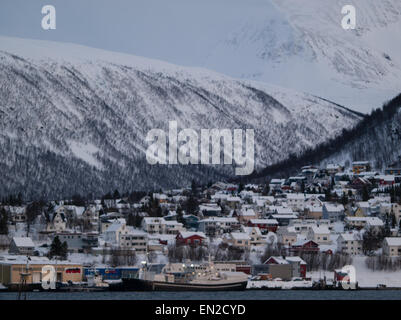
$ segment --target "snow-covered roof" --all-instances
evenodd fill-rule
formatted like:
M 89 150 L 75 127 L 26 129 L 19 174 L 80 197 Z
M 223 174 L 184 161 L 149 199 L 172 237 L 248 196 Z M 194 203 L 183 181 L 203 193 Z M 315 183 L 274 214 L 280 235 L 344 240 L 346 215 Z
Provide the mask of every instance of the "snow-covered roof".
M 279 222 L 275 219 L 249 219 L 250 223 L 255 224 L 262 224 L 277 225 L 278 223 Z
M 13 237 L 13 240 L 16 246 L 19 247 L 35 247 L 35 246 L 31 238 L 27 237 Z
M 367 217 L 352 217 L 349 216 L 345 217 L 345 220 L 351 222 L 365 222 L 367 221 Z
M 125 225 L 118 222 L 113 222 L 106 230 L 105 232 L 115 232 L 119 230 L 121 230 L 119 229 Z
M 135 228 L 131 226 L 127 226 L 127 235 L 132 235 L 145 236 L 149 235 L 147 233 L 141 230 L 137 229 L 135 229 Z
M 311 212 L 322 212 L 323 208 L 322 206 L 318 205 L 309 205 L 305 207 L 307 208 L 305 209 L 307 209 Z
M 158 218 L 154 217 L 146 217 L 142 219 L 145 224 L 161 224 L 159 223 L 165 224 L 165 222 L 166 222 L 164 218 L 156 217 Z
M 272 179 L 270 182 L 270 184 L 283 184 L 285 181 L 285 179 Z
M 204 238 L 206 238 L 206 235 L 202 232 L 195 232 L 185 231 L 181 231 L 180 233 L 183 238 L 188 238 L 194 236 L 198 236 Z
M 233 196 L 231 196 L 227 198 L 227 201 L 232 202 L 241 202 L 241 198 L 239 197 Z
M 252 234 L 253 231 L 255 231 L 258 236 L 262 236 L 262 234 L 259 228 L 257 227 L 248 227 L 242 226 L 242 230 L 249 235 Z
M 329 228 L 325 225 L 321 226 L 313 226 L 311 227 L 312 231 L 316 234 L 330 234 L 330 232 Z
M 401 237 L 386 237 L 385 240 L 389 246 L 401 246 Z
M 298 256 L 291 256 L 287 257 L 284 259 L 290 262 L 298 262 L 303 265 L 306 265 L 307 264 L 303 259 Z
M 346 241 L 357 241 L 362 239 L 358 238 L 358 233 L 352 232 L 350 233 L 342 233 L 340 236 Z
M 358 207 L 363 208 L 368 208 L 370 207 L 370 203 L 368 201 L 364 201 L 362 202 L 358 202 L 357 205 Z
M 280 256 L 272 256 L 265 261 L 266 264 L 269 260 L 274 259 L 274 261 L 278 264 L 289 264 L 289 262 L 287 260 Z
M 341 212 L 345 210 L 343 205 L 342 204 L 338 204 L 324 203 L 324 206 L 328 212 Z
M 238 221 L 236 218 L 232 217 L 209 217 L 211 218 L 203 219 L 199 222 L 201 223 L 204 222 L 213 222 L 230 223 L 237 223 Z
M 370 226 L 375 226 L 379 227 L 384 225 L 384 223 L 380 218 L 376 217 L 367 217 L 366 220 L 367 225 Z
M 305 195 L 301 193 L 288 193 L 287 195 L 287 199 L 292 200 L 303 200 L 305 199 Z
M 292 209 L 287 207 L 277 207 L 276 206 L 275 211 L 278 215 L 285 215 L 292 214 L 294 213 Z
M 244 211 L 241 211 L 240 215 L 245 216 L 256 216 L 256 214 L 254 210 L 252 209 L 248 209 Z
M 297 215 L 293 214 L 276 214 L 271 216 L 275 219 L 297 219 L 298 217 Z
M 53 264 L 64 265 L 80 265 L 80 263 L 70 262 L 71 261 L 50 260 L 49 258 L 45 257 L 30 256 L 29 259 L 29 265 Z M 24 255 L 4 255 L 0 256 L 0 264 L 24 264 L 24 266 L 27 262 L 27 257 Z
M 238 240 L 249 240 L 250 238 L 248 234 L 246 233 L 237 232 L 233 232 L 230 234 L 233 239 Z

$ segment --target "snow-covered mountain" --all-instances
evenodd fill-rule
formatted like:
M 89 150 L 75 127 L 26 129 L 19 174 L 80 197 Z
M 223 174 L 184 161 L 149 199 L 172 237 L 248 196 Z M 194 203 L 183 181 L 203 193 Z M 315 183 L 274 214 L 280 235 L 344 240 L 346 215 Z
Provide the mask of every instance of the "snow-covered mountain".
M 122 52 L 164 61 L 180 65 L 210 69 L 232 77 L 265 82 L 323 97 L 361 112 L 369 112 L 397 94 L 401 84 L 401 41 L 398 41 L 401 28 L 401 0 L 393 0 L 257 0 L 97 0 L 95 6 L 93 0 L 79 0 L 61 1 L 56 5 L 59 28 L 50 32 L 43 31 L 39 24 L 40 5 L 35 2 L 25 3 L 23 15 L 17 2 L 13 0 L 2 0 L 0 14 L 0 34 L 28 38 L 75 43 L 107 50 Z M 356 7 L 356 30 L 343 30 L 341 24 L 343 17 L 341 10 L 347 3 Z
M 0 194 L 22 191 L 27 195 L 54 197 L 67 196 L 77 192 L 84 194 L 106 192 L 115 188 L 127 190 L 184 185 L 194 178 L 201 182 L 224 178 L 231 173 L 232 166 L 205 167 L 201 166 L 149 166 L 145 159 L 145 151 L 148 145 L 145 139 L 147 132 L 154 128 L 168 129 L 168 120 L 177 120 L 179 128 L 206 129 L 229 129 L 246 128 L 255 130 L 255 161 L 258 168 L 286 158 L 289 153 L 298 153 L 340 133 L 343 128 L 350 128 L 360 120 L 361 116 L 340 106 L 311 95 L 255 82 L 237 80 L 206 70 L 180 67 L 158 61 L 94 49 L 75 45 L 0 37 L 0 143 L 2 154 L 0 161 L 0 172 L 2 179 Z
M 203 66 L 236 77 L 259 80 L 316 94 L 363 112 L 367 112 L 399 93 L 401 82 L 401 42 L 397 41 L 401 28 L 401 0 L 356 0 L 352 2 L 356 9 L 357 28 L 353 30 L 344 30 L 341 25 L 342 18 L 341 9 L 346 3 L 340 0 L 267 0 L 259 4 L 259 10 L 244 18 L 227 38 L 218 43 L 209 53 Z

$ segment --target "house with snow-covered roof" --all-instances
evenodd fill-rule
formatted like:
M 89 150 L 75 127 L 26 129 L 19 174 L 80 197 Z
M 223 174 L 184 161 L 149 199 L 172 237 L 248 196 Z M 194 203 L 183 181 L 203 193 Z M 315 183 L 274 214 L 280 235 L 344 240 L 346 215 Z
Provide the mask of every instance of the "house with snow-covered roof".
M 378 232 L 384 227 L 384 223 L 380 218 L 376 217 L 366 217 L 366 224 L 364 228 L 372 230 L 372 231 L 377 233 Z
M 4 206 L 4 209 L 9 213 L 10 219 L 13 223 L 25 222 L 27 217 L 26 216 L 26 206 Z
M 288 261 L 287 261 L 285 257 L 277 256 L 271 256 L 262 264 L 267 265 L 268 265 L 268 273 L 272 275 L 272 278 L 277 279 L 286 280 L 284 281 L 291 280 L 293 276 L 292 271 L 292 264 Z
M 333 203 L 329 203 L 327 202 L 323 204 L 322 213 L 324 219 L 328 219 L 332 222 L 340 221 L 344 219 L 345 213 L 345 209 L 343 205 L 341 204 Z
M 312 240 L 320 245 L 321 244 L 331 244 L 331 240 L 330 235 L 331 233 L 329 229 L 326 225 L 313 225 L 309 230 L 307 237 L 308 239 Z
M 181 231 L 184 231 L 185 229 L 182 223 L 172 220 L 173 221 L 165 221 L 165 228 L 164 233 L 169 234 L 177 234 Z
M 222 210 L 220 206 L 216 204 L 202 204 L 204 205 L 199 205 L 199 212 L 205 217 L 212 217 L 221 216 L 221 212 Z
M 306 278 L 307 264 L 301 257 L 297 256 L 287 256 L 289 257 L 285 257 L 285 260 L 289 262 L 291 264 L 292 268 L 292 276 L 293 278 L 296 277 Z
M 182 231 L 177 234 L 176 239 L 176 243 L 180 245 L 189 245 L 194 246 L 203 245 L 207 241 L 207 237 L 206 236 L 203 232 L 198 232 Z
M 362 245 L 362 236 L 357 232 L 349 232 L 347 233 L 343 233 L 338 236 L 337 241 L 337 251 L 343 253 L 345 253 L 351 255 L 359 255 L 363 254 Z
M 240 197 L 236 196 L 228 196 L 230 197 L 226 198 L 226 202 L 227 206 L 228 206 L 232 209 L 239 209 L 242 202 L 242 199 Z
M 10 244 L 9 251 L 10 254 L 21 255 L 33 255 L 34 250 L 35 246 L 31 238 L 29 237 L 13 237 Z
M 297 211 L 299 212 L 304 210 L 305 206 L 305 195 L 302 193 L 290 193 L 286 195 L 287 199 L 287 203 L 288 207 L 295 211 Z
M 119 244 L 122 248 L 127 249 L 133 249 L 138 253 L 146 253 L 147 249 L 148 239 L 148 234 L 145 232 L 141 230 L 136 229 L 130 226 L 127 226 L 124 232 L 120 234 L 120 240 Z
M 144 217 L 142 220 L 141 226 L 144 231 L 150 234 L 156 233 L 160 233 L 161 234 L 165 233 L 166 227 L 166 222 L 164 218 L 158 217 Z
M 322 219 L 323 217 L 323 207 L 318 205 L 308 205 L 306 206 L 305 207 L 305 211 L 307 218 L 312 219 Z
M 275 232 L 276 232 L 278 227 L 279 223 L 276 219 L 250 219 L 247 224 L 247 226 L 252 227 L 258 227 L 261 231 L 262 233 Z
M 241 223 L 246 224 L 252 219 L 257 219 L 258 217 L 258 215 L 253 209 L 249 208 L 247 209 L 239 210 L 238 219 L 240 222 Z
M 283 226 L 278 229 L 276 234 L 277 234 L 277 242 L 285 246 L 290 246 L 297 241 L 298 237 L 298 233 L 295 229 L 294 227 L 288 226 Z
M 68 209 L 63 206 L 61 206 L 52 214 L 50 216 L 50 220 L 47 224 L 46 231 L 49 232 L 61 232 L 66 230 L 67 224 L 67 219 Z
M 240 232 L 231 232 L 233 233 L 225 234 L 223 237 L 223 242 L 230 245 L 234 247 L 246 249 L 250 249 L 251 243 L 251 238 L 248 233 Z
M 109 226 L 103 234 L 104 236 L 104 240 L 109 243 L 112 244 L 119 245 L 120 241 L 120 235 L 126 232 L 126 228 L 125 219 L 123 224 L 122 221 L 116 220 Z
M 198 230 L 208 235 L 213 236 L 219 235 L 225 233 L 232 232 L 239 229 L 241 225 L 240 224 L 237 218 L 231 217 L 209 217 L 211 218 L 204 219 L 199 221 L 199 225 Z
M 383 242 L 382 250 L 384 255 L 392 257 L 397 257 L 401 256 L 401 237 L 386 237 Z
M 243 226 L 242 228 L 242 232 L 247 233 L 250 238 L 250 245 L 253 246 L 261 246 L 266 244 L 266 241 L 258 227 L 247 227 Z

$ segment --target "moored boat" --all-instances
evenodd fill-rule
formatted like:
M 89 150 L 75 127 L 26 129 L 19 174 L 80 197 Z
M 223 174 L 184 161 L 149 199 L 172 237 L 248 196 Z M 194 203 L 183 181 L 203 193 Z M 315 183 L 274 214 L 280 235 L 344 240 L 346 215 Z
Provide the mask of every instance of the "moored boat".
M 117 284 L 110 285 L 109 290 L 128 291 L 234 291 L 245 290 L 248 282 L 248 276 L 241 272 L 235 272 L 219 271 L 215 269 L 214 264 L 210 262 L 206 265 L 201 265 L 169 264 L 164 267 L 161 273 L 155 274 L 146 270 L 146 266 L 143 267 L 138 275 L 133 277 L 122 277 L 121 282 Z

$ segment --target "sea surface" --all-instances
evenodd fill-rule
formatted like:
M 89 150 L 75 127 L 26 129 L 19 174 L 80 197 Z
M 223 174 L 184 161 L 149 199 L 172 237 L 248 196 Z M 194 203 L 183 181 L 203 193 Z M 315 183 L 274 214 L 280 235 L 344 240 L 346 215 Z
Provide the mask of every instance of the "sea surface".
M 326 290 L 322 291 L 314 290 L 245 290 L 247 291 L 227 292 L 71 292 L 67 293 L 63 292 L 27 292 L 27 300 L 401 300 L 401 290 L 375 290 L 339 291 L 332 291 Z M 0 292 L 0 300 L 16 300 L 18 293 L 14 292 Z

